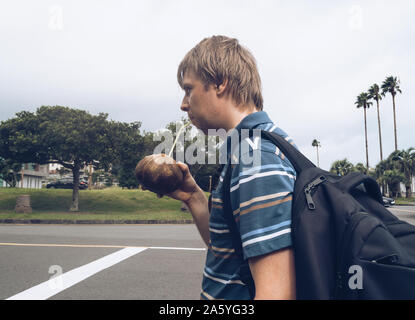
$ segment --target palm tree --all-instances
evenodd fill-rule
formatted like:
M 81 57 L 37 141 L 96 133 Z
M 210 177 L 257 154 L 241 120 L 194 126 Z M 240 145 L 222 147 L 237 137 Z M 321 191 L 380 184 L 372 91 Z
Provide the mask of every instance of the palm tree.
M 359 163 L 356 164 L 354 168 L 356 172 L 357 171 L 365 174 L 366 172 L 366 166 L 365 168 L 364 164 L 359 162 Z
M 344 176 L 351 172 L 355 171 L 354 170 L 353 164 L 346 159 L 342 159 L 344 160 L 338 160 L 333 163 L 331 167 L 330 172 L 334 173 L 340 176 Z
M 363 107 L 364 111 L 364 116 L 365 134 L 366 154 L 366 160 L 367 172 L 369 169 L 368 148 L 367 128 L 367 120 L 366 109 L 370 107 L 371 104 L 372 106 L 372 102 L 369 101 L 369 97 L 368 93 L 364 92 L 358 96 L 356 101 L 355 103 L 357 106 L 357 108 Z
M 402 93 L 399 86 L 400 84 L 399 78 L 398 80 L 397 77 L 390 76 L 385 79 L 385 80 L 382 84 L 381 89 L 382 87 L 382 94 L 384 97 L 388 91 L 392 96 L 393 104 L 394 128 L 395 146 L 395 151 L 398 150 L 397 141 L 396 117 L 395 98 L 397 92 Z
M 388 157 L 388 159 L 381 161 L 376 165 L 375 170 L 375 178 L 380 185 L 381 183 L 382 189 L 382 195 L 385 195 L 386 193 L 387 185 L 385 182 L 384 178 L 384 174 L 386 170 L 390 170 L 392 165 Z
M 379 87 L 377 84 L 373 84 L 368 90 L 369 98 L 375 100 L 377 104 L 377 108 L 378 126 L 379 134 L 380 154 L 380 161 L 383 161 L 382 140 L 381 133 L 381 126 L 379 108 L 379 100 L 383 99 L 379 91 Z
M 389 196 L 393 198 L 400 197 L 401 197 L 400 188 L 400 183 L 404 181 L 405 181 L 405 177 L 402 172 L 396 169 L 392 169 L 390 170 L 386 170 L 384 173 L 382 178 L 385 183 L 387 183 L 389 191 Z
M 410 198 L 412 195 L 411 186 L 412 178 L 415 173 L 415 148 L 410 148 L 407 150 L 399 150 L 394 152 L 391 156 L 392 160 L 397 163 L 396 168 L 403 174 L 405 178 L 403 182 L 404 182 L 406 193 L 406 198 Z
M 319 157 L 318 148 L 321 147 L 321 146 L 320 142 L 316 139 L 315 138 L 312 142 L 312 146 L 315 147 L 316 147 L 317 153 L 317 165 L 319 168 Z

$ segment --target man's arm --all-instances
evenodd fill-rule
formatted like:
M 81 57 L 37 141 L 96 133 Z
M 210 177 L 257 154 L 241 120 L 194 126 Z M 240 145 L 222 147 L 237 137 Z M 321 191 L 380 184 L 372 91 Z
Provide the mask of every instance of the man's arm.
M 292 248 L 287 248 L 264 255 L 248 259 L 249 264 L 255 285 L 255 300 L 290 300 L 296 298 L 295 285 L 295 269 L 293 252 Z
M 208 200 L 202 189 L 198 186 L 196 182 L 192 176 L 187 165 L 181 162 L 177 162 L 177 164 L 182 171 L 183 175 L 183 182 L 180 188 L 171 193 L 166 195 L 173 198 L 184 202 L 188 207 L 192 215 L 199 232 L 207 247 L 210 239 L 209 230 L 209 217 Z
M 209 228 L 209 218 L 208 201 L 202 189 L 198 186 L 199 190 L 195 192 L 189 200 L 185 202 L 189 209 L 194 219 L 195 223 L 202 238 L 207 247 L 209 244 L 210 239 Z

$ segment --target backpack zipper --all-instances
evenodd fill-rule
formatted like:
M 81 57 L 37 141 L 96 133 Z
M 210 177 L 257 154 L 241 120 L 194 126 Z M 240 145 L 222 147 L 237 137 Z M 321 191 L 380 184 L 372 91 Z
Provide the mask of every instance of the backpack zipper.
M 399 260 L 399 256 L 396 254 L 392 254 L 385 256 L 371 261 L 374 263 L 377 263 L 389 265 L 393 265 L 397 264 Z
M 326 181 L 327 179 L 323 176 L 319 176 L 318 178 L 314 180 L 306 186 L 304 190 L 308 207 L 310 210 L 314 210 L 315 209 L 315 205 L 312 198 L 311 194 L 312 190 L 320 184 Z

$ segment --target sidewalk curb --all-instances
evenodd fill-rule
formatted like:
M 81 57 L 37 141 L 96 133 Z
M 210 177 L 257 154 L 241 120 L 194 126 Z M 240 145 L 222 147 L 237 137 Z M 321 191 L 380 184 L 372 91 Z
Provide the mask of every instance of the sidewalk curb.
M 122 221 L 118 220 L 78 220 L 44 219 L 0 219 L 0 224 L 194 224 L 194 220 L 126 220 Z

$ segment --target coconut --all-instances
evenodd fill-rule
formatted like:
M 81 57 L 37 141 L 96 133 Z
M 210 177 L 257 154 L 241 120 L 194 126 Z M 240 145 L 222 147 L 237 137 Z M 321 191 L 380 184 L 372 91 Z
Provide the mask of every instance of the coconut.
M 155 154 L 144 157 L 137 165 L 135 171 L 135 175 L 140 184 L 146 189 L 161 195 L 168 194 L 178 189 L 183 181 L 183 174 L 181 170 L 174 159 L 164 154 Z

